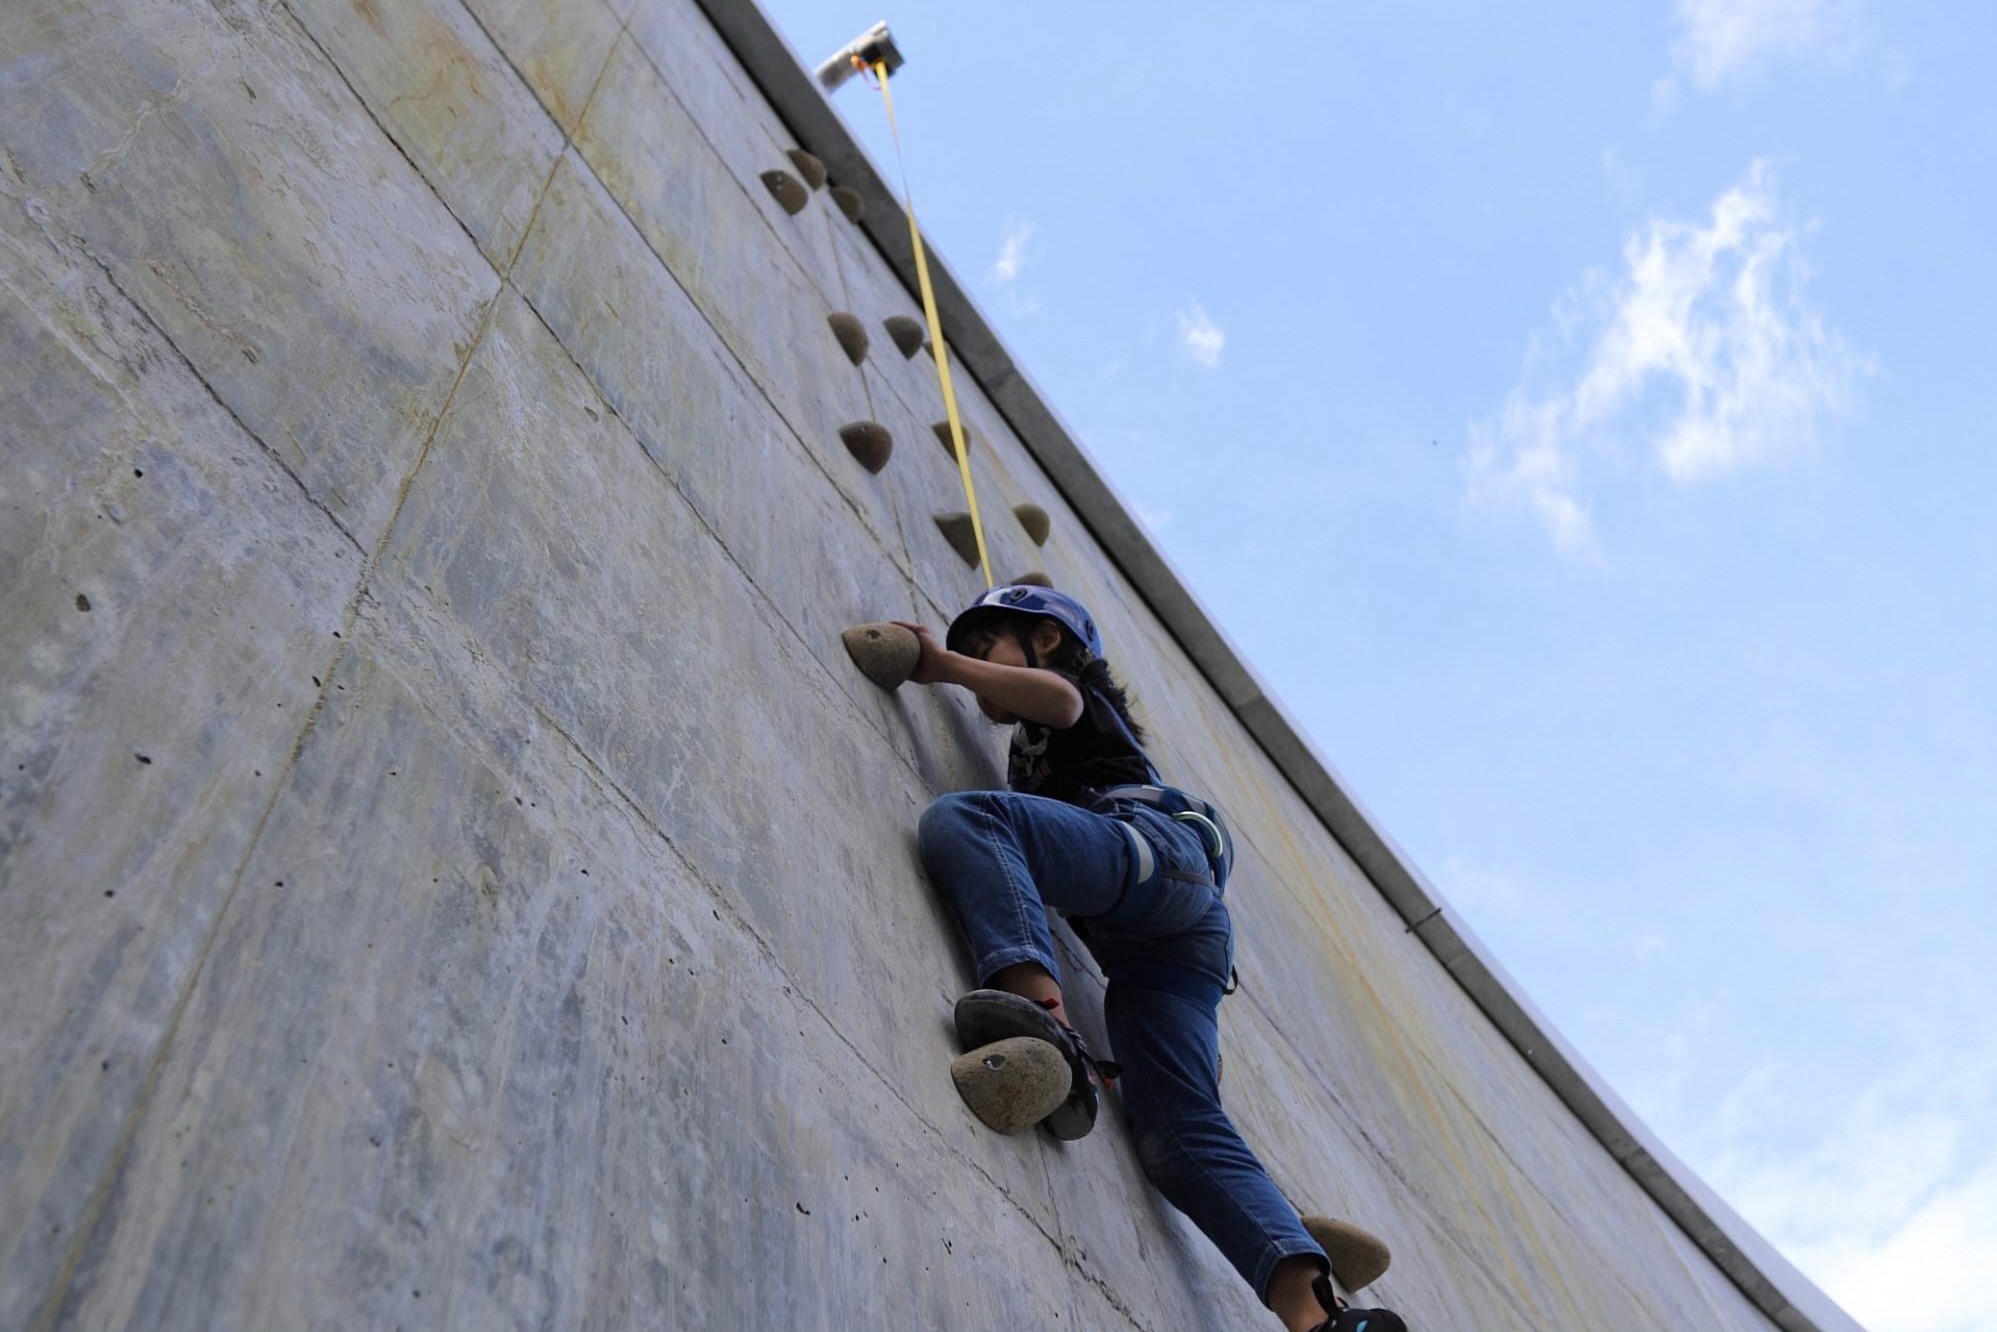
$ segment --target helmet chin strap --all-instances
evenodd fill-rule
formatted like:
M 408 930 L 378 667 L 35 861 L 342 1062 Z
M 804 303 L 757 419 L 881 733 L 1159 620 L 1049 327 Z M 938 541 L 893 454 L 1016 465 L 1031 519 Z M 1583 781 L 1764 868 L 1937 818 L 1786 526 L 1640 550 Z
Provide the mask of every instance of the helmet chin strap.
M 1031 641 L 1031 631 L 1024 626 L 1015 626 L 1014 632 L 1015 638 L 1022 652 L 1026 665 L 1030 668 L 1039 669 L 1038 657 Z

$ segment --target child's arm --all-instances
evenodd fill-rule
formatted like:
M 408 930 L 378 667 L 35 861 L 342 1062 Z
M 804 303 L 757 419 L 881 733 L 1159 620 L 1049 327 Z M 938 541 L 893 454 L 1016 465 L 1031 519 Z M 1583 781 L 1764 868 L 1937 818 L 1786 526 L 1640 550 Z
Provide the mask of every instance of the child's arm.
M 922 684 L 954 684 L 973 690 L 987 716 L 998 722 L 1025 720 L 1060 729 L 1072 727 L 1085 711 L 1082 696 L 1074 684 L 1053 671 L 991 662 L 948 650 L 938 643 L 928 629 L 912 622 L 894 622 L 916 634 L 922 654 L 909 680 Z

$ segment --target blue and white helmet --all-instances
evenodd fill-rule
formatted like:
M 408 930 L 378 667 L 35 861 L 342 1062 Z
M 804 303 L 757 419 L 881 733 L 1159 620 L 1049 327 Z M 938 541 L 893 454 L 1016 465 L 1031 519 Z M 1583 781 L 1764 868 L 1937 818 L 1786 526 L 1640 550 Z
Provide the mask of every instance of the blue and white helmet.
M 953 620 L 946 634 L 946 647 L 952 651 L 962 651 L 964 636 L 983 623 L 1006 613 L 1052 620 L 1067 630 L 1083 645 L 1093 659 L 1103 656 L 1102 639 L 1091 614 L 1079 601 L 1059 591 L 1030 584 L 1016 584 L 996 587 L 988 591 Z

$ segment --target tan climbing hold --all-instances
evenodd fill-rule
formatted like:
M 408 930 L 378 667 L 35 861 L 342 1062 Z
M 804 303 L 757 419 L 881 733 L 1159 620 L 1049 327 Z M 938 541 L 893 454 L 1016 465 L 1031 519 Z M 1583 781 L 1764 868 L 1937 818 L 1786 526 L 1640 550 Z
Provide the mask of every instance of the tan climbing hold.
M 822 159 L 801 148 L 794 148 L 788 151 L 787 155 L 807 185 L 814 191 L 823 187 L 827 179 L 827 171 Z
M 850 187 L 842 186 L 833 186 L 830 191 L 833 201 L 848 220 L 858 224 L 864 216 L 864 203 L 858 192 Z
M 1349 1291 L 1357 1291 L 1374 1282 L 1389 1269 L 1391 1256 L 1385 1241 L 1348 1222 L 1309 1214 L 1301 1219 L 1304 1228 L 1326 1253 L 1337 1281 Z
M 950 423 L 946 420 L 934 423 L 932 430 L 947 455 L 954 462 L 956 458 L 956 448 Z M 963 430 L 967 455 L 974 444 L 974 436 L 967 425 Z
M 838 433 L 842 442 L 855 459 L 871 473 L 878 474 L 888 462 L 892 448 L 892 439 L 889 430 L 875 422 L 861 421 L 842 426 Z
M 869 349 L 869 337 L 860 320 L 852 314 L 844 312 L 834 312 L 828 316 L 828 322 L 838 342 L 851 362 L 858 367 L 864 360 Z
M 968 566 L 977 567 L 979 562 L 976 534 L 971 516 L 966 512 L 954 512 L 935 515 L 934 520 L 938 529 Z
M 883 322 L 892 342 L 906 359 L 911 358 L 923 347 L 925 340 L 924 328 L 921 322 L 909 316 L 896 315 L 887 317 Z
M 1044 546 L 1051 532 L 1051 518 L 1041 506 L 1031 503 L 1022 503 L 1013 508 L 1016 518 L 1036 546 Z
M 979 1120 L 998 1133 L 1013 1134 L 1027 1131 L 1058 1108 L 1066 1099 L 1072 1085 L 1072 1074 L 1064 1056 L 1049 1043 L 1032 1037 L 1009 1037 L 959 1056 L 951 1065 L 951 1076 L 961 1097 Z
M 859 625 L 843 632 L 842 641 L 854 663 L 866 677 L 883 689 L 892 691 L 906 681 L 915 669 L 921 654 L 920 644 L 914 633 L 898 625 L 883 623 Z
M 761 173 L 761 179 L 772 195 L 788 214 L 795 215 L 805 207 L 809 199 L 809 191 L 796 178 L 781 170 L 774 169 Z
M 1052 589 L 1053 585 L 1051 579 L 1045 572 L 1035 570 L 1022 573 L 1011 580 L 1010 585 L 1028 585 Z

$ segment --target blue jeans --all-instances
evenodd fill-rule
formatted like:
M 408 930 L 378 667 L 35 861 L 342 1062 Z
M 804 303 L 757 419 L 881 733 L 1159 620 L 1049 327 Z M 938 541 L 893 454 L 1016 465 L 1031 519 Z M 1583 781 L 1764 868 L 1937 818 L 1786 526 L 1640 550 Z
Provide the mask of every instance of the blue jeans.
M 969 791 L 943 796 L 926 809 L 920 824 L 920 851 L 931 882 L 951 902 L 967 936 L 980 985 L 1008 966 L 1034 961 L 1060 977 L 1044 907 L 1050 906 L 1086 921 L 1088 945 L 1108 977 L 1104 1006 L 1112 1057 L 1123 1065 L 1119 1087 L 1141 1164 L 1152 1183 L 1208 1237 L 1266 1303 L 1269 1276 L 1282 1258 L 1305 1253 L 1325 1264 L 1324 1254 L 1225 1113 L 1219 1097 L 1218 1005 L 1231 970 L 1234 935 L 1220 885 L 1194 880 L 1209 871 L 1202 833 L 1146 804 L 1107 801 L 1101 814 L 1056 800 L 1002 791 Z

